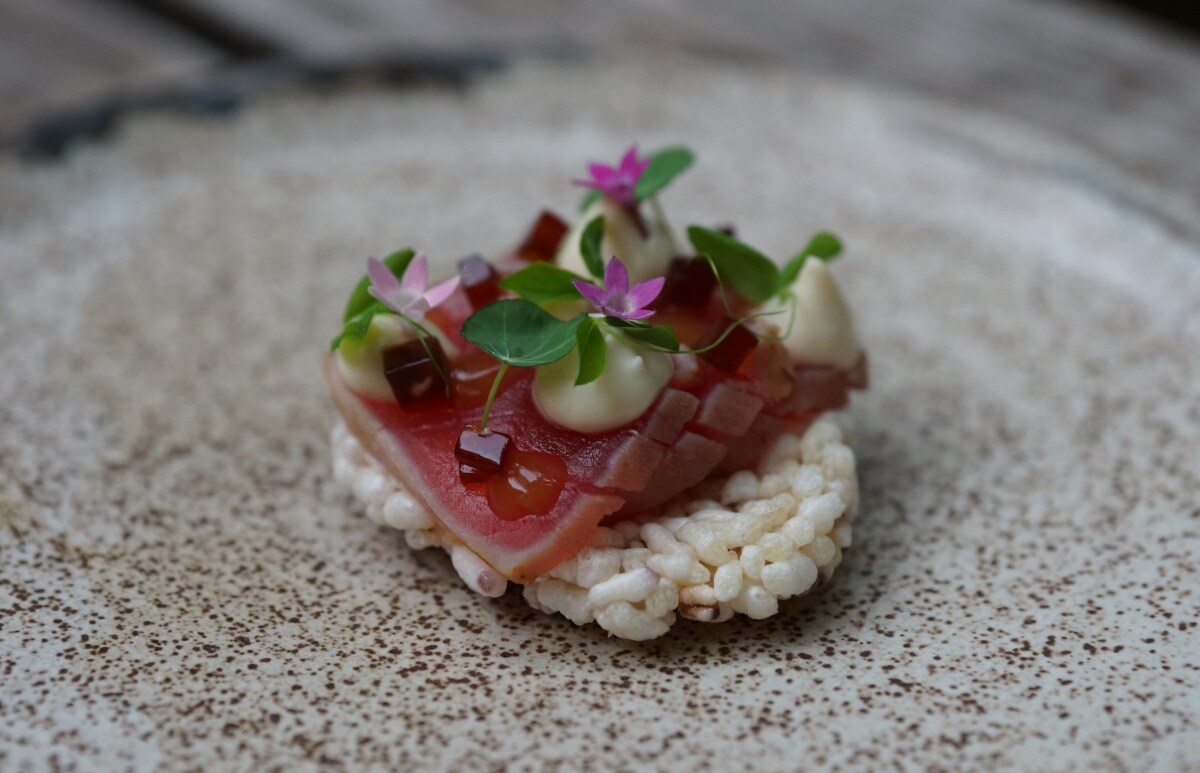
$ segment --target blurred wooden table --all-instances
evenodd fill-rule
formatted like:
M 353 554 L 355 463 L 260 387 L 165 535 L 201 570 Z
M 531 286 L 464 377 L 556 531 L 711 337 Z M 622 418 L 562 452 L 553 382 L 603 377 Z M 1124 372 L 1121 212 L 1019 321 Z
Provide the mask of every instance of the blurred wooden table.
M 0 0 L 0 133 L 9 135 L 49 111 L 79 106 L 106 95 L 234 73 L 243 64 L 281 58 L 326 62 L 367 61 L 376 56 L 581 55 L 667 47 L 733 60 L 781 61 L 999 110 L 1078 140 L 1139 174 L 1200 204 L 1200 43 L 1102 5 L 1032 0 L 758 0 L 752 4 L 704 0 L 423 0 L 345 0 L 315 4 L 292 0 Z

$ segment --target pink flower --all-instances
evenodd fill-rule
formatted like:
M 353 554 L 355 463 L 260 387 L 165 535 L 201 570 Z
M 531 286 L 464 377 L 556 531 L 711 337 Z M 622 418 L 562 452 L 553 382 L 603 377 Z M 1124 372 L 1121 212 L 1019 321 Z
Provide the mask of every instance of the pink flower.
M 646 308 L 660 293 L 665 282 L 665 277 L 657 277 L 637 284 L 630 288 L 628 272 L 622 262 L 614 256 L 605 268 L 603 289 L 583 280 L 573 280 L 573 284 L 581 294 L 605 315 L 627 320 L 640 320 L 652 316 L 654 312 Z
M 426 312 L 446 300 L 458 286 L 459 277 L 454 277 L 426 290 L 428 278 L 428 263 L 424 252 L 418 252 L 410 262 L 399 281 L 385 264 L 373 257 L 368 260 L 367 274 L 370 280 L 369 293 L 393 311 L 418 322 L 422 320 Z
M 637 146 L 633 145 L 627 151 L 616 168 L 595 162 L 587 165 L 591 180 L 574 180 L 573 184 L 591 188 L 601 192 L 620 204 L 628 206 L 636 203 L 635 187 L 650 162 L 649 158 L 638 159 Z

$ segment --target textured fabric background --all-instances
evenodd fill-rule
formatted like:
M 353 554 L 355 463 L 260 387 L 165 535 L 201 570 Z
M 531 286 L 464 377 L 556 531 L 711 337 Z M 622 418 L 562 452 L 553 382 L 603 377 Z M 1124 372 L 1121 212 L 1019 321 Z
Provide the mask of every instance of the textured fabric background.
M 1181 768 L 1200 761 L 1198 645 L 1200 526 L 1200 263 L 1194 210 L 1133 184 L 1099 160 L 998 117 L 781 73 L 654 61 L 590 72 L 528 69 L 482 82 L 469 91 L 274 97 L 225 123 L 140 118 L 114 143 L 77 150 L 63 165 L 0 167 L 0 767 L 307 769 L 323 763 L 536 768 L 562 762 L 581 769 L 854 766 Z M 849 249 L 837 265 L 871 354 L 874 387 L 852 407 L 864 500 L 852 547 L 830 586 L 767 621 L 680 625 L 664 639 L 638 646 L 529 610 L 515 591 L 495 602 L 472 596 L 441 554 L 409 552 L 399 536 L 371 525 L 330 480 L 326 438 L 332 418 L 318 363 L 365 257 L 410 243 L 445 261 L 511 244 L 543 204 L 571 212 L 578 192 L 567 184 L 585 159 L 612 157 L 633 139 L 648 147 L 685 140 L 701 160 L 664 198 L 677 223 L 736 221 L 744 238 L 782 256 L 820 227 L 841 233 Z

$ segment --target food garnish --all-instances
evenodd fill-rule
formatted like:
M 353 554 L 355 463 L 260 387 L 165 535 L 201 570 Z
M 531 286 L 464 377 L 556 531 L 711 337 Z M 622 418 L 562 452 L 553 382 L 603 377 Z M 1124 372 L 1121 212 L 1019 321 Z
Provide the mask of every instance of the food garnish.
M 630 287 L 629 275 L 624 265 L 619 258 L 613 257 L 605 269 L 602 288 L 584 280 L 573 280 L 572 283 L 582 296 L 591 302 L 602 315 L 622 320 L 643 320 L 653 315 L 654 311 L 648 308 L 661 291 L 665 281 L 664 277 L 656 277 Z
M 626 151 L 616 168 L 595 162 L 588 165 L 590 179 L 576 179 L 574 184 L 593 189 L 582 200 L 580 209 L 585 210 L 603 195 L 608 196 L 621 205 L 630 206 L 650 198 L 656 194 L 693 163 L 694 155 L 688 148 L 672 147 L 661 150 L 646 158 L 638 158 L 637 146 L 633 145 Z

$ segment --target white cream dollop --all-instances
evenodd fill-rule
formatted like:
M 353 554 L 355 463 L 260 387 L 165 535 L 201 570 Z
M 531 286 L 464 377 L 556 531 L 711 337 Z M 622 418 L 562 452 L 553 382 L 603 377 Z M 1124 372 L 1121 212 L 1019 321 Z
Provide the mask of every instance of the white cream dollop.
M 579 360 L 578 350 L 574 349 L 562 360 L 537 368 L 533 385 L 534 401 L 544 418 L 558 425 L 581 433 L 594 433 L 616 428 L 635 420 L 647 410 L 673 376 L 673 363 L 669 354 L 636 348 L 606 332 L 607 353 L 605 370 L 595 381 L 581 386 L 575 385 Z
M 785 345 L 796 358 L 805 362 L 847 368 L 853 365 L 860 356 L 861 349 L 849 308 L 826 262 L 816 258 L 808 258 L 793 288 L 796 301 L 796 316 L 790 333 L 785 340 Z M 786 320 L 786 315 L 779 315 L 779 319 Z
M 382 313 L 373 317 L 365 335 L 359 339 L 344 339 L 335 352 L 335 362 L 342 377 L 354 391 L 377 399 L 388 400 L 393 399 L 393 393 L 383 371 L 382 352 L 388 348 L 414 340 L 416 336 L 411 326 L 397 315 Z M 423 323 L 424 327 L 441 342 L 446 358 L 452 358 L 458 350 L 435 324 Z
M 558 266 L 584 276 L 589 275 L 580 250 L 580 237 L 587 224 L 599 214 L 605 217 L 604 236 L 601 243 L 601 255 L 606 264 L 615 254 L 625 265 L 633 283 L 664 275 L 675 253 L 674 241 L 668 225 L 658 217 L 645 218 L 648 235 L 643 237 L 632 217 L 621 207 L 605 196 L 589 207 L 563 239 L 555 259 Z

